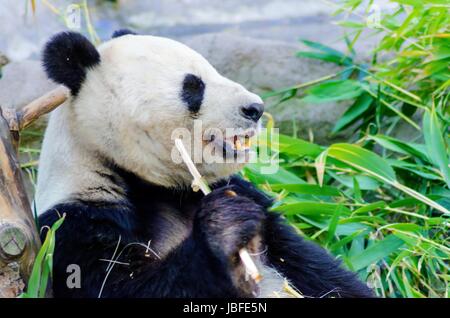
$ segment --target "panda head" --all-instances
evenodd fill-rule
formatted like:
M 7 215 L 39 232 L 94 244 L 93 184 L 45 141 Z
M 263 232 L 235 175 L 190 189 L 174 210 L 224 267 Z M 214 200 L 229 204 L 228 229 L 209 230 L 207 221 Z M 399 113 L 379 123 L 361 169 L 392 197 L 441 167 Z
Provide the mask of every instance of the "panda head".
M 247 149 L 238 147 L 237 141 L 245 145 L 244 139 L 253 135 L 258 121 L 263 113 L 262 99 L 238 84 L 222 76 L 199 54 L 183 44 L 167 38 L 139 35 L 126 31 L 119 31 L 114 34 L 112 39 L 96 48 L 83 36 L 77 33 L 67 32 L 58 34 L 49 41 L 44 50 L 43 58 L 44 68 L 51 79 L 68 87 L 72 96 L 65 105 L 71 138 L 91 153 L 98 154 L 98 158 L 105 158 L 153 183 L 169 187 L 188 185 L 193 180 L 185 165 L 180 161 L 174 145 L 174 137 L 183 137 L 183 142 L 191 154 L 201 174 L 211 183 L 241 169 L 247 157 Z

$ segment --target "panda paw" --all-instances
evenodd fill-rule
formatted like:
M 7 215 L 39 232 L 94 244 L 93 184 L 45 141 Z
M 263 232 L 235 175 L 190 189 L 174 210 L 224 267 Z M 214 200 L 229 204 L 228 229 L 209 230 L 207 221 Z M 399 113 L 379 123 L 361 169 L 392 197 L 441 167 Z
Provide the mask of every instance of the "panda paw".
M 216 189 L 202 199 L 201 207 L 196 216 L 195 231 L 200 231 L 211 250 L 217 257 L 221 258 L 225 257 L 232 264 L 238 264 L 239 260 L 238 255 L 240 248 L 246 248 L 251 252 L 257 252 L 259 247 L 260 235 L 266 215 L 265 209 L 261 205 L 257 204 L 251 199 L 243 195 L 239 188 L 233 185 L 228 185 Z
M 233 187 L 232 189 L 237 193 L 242 196 L 252 199 L 254 202 L 263 207 L 266 208 L 270 207 L 273 203 L 273 199 L 267 195 L 263 192 L 259 190 L 251 183 L 245 180 L 241 177 L 237 175 L 232 175 L 229 179 L 223 180 L 218 182 L 215 186 L 222 187 L 227 185 Z

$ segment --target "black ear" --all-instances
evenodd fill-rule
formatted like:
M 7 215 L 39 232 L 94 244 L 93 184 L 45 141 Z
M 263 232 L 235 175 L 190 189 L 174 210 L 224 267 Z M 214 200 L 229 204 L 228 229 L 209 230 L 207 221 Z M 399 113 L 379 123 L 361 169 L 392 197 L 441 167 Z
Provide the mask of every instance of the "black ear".
M 72 95 L 76 95 L 79 91 L 82 84 L 86 77 L 87 70 L 100 63 L 100 55 L 92 43 L 81 34 L 73 32 L 63 32 L 56 35 L 47 43 L 43 52 L 43 64 L 48 77 L 56 82 L 67 86 L 71 91 Z
M 133 35 L 137 35 L 138 34 L 128 29 L 119 29 L 121 30 L 117 30 L 113 33 L 112 38 L 116 38 L 121 36 L 129 34 Z

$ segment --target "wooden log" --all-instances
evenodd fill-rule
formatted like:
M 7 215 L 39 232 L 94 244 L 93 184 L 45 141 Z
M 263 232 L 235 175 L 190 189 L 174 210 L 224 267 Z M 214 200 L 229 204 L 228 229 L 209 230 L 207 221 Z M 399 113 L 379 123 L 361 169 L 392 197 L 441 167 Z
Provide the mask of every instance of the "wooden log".
M 19 138 L 19 131 L 32 123 L 36 119 L 60 105 L 67 99 L 68 91 L 65 87 L 59 87 L 27 105 L 20 111 L 16 112 L 10 109 L 0 109 L 0 297 L 16 297 L 23 292 L 30 274 L 35 257 L 40 246 L 40 241 L 29 202 L 27 198 L 22 177 L 17 153 Z
M 10 276 L 0 280 L 0 295 L 9 296 L 18 296 L 14 294 L 22 291 L 16 286 L 23 286 L 29 275 L 33 261 L 39 246 L 39 238 L 36 231 L 29 202 L 25 194 L 20 168 L 16 153 L 13 144 L 7 121 L 0 114 L 0 263 L 3 269 L 3 275 Z M 22 279 L 22 283 L 17 281 Z M 16 269 L 11 271 L 12 267 Z

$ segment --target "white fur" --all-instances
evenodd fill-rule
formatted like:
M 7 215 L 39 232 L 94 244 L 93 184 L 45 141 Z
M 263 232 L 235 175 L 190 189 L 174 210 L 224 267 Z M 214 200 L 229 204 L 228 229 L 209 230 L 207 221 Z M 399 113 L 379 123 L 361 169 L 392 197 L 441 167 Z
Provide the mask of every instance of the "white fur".
M 184 76 L 189 73 L 200 76 L 206 85 L 204 99 L 197 118 L 202 120 L 203 129 L 218 128 L 224 131 L 228 128 L 249 128 L 254 125 L 239 114 L 239 107 L 254 103 L 262 103 L 261 99 L 238 84 L 220 75 L 202 56 L 181 43 L 165 38 L 149 36 L 126 35 L 104 43 L 98 48 L 101 58 L 101 63 L 88 71 L 86 79 L 77 97 L 69 100 L 51 114 L 41 153 L 36 200 L 39 214 L 59 202 L 67 200 L 76 195 L 93 200 L 100 194 L 87 191 L 90 187 L 100 186 L 113 187 L 111 183 L 94 172 L 105 168 L 98 162 L 98 153 L 113 159 L 116 163 L 152 183 L 168 187 L 188 186 L 193 178 L 182 164 L 175 164 L 171 158 L 172 142 L 171 134 L 174 129 L 182 127 L 193 131 L 193 120 L 180 97 Z M 229 175 L 241 169 L 241 163 L 214 164 L 198 164 L 199 171 L 210 182 Z M 102 198 L 114 199 L 115 194 L 102 194 Z

